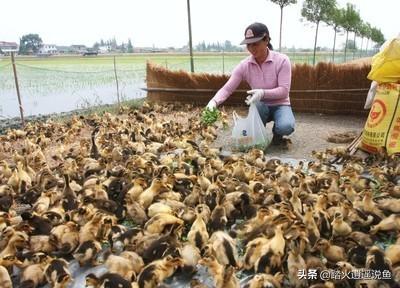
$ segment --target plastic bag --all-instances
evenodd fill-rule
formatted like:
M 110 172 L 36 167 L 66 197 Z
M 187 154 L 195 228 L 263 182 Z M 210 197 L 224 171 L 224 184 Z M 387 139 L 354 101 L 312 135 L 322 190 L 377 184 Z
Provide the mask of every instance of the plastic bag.
M 243 118 L 237 115 L 237 114 L 234 110 L 233 114 L 234 126 L 232 132 L 232 138 L 236 149 L 243 151 L 255 146 L 257 148 L 263 149 L 268 146 L 269 142 L 266 129 L 262 121 L 257 108 L 255 104 L 251 104 L 249 108 L 249 112 L 246 118 Z
M 374 98 L 376 94 L 376 91 L 378 84 L 376 81 L 372 81 L 370 88 L 368 92 L 366 101 L 364 107 L 364 109 L 370 109 L 372 105 Z
M 371 70 L 367 77 L 371 80 L 377 81 L 379 83 L 395 83 L 400 80 L 400 38 L 399 37 L 392 39 L 387 45 L 383 44 L 385 48 L 374 56 L 372 60 Z

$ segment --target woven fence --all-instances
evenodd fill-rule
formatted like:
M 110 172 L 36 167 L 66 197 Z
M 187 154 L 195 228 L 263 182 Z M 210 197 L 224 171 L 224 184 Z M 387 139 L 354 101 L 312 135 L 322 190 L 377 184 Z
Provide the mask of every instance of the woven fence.
M 297 112 L 307 112 L 331 114 L 367 115 L 368 111 L 363 109 L 368 89 L 371 81 L 366 77 L 370 70 L 370 65 L 345 65 L 326 63 L 320 63 L 315 66 L 295 64 L 292 68 L 292 79 L 290 97 L 293 110 Z M 151 101 L 179 102 L 190 103 L 197 105 L 205 105 L 228 80 L 229 75 L 222 75 L 202 73 L 189 73 L 185 71 L 171 71 L 163 67 L 147 63 L 147 73 L 146 77 L 148 97 Z M 231 96 L 225 101 L 223 105 L 243 105 L 246 95 L 245 91 L 250 88 L 244 81 Z

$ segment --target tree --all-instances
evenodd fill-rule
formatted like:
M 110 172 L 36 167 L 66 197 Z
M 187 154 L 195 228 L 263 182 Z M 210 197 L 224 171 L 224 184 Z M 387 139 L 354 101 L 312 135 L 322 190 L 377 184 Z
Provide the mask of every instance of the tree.
M 128 53 L 132 53 L 133 51 L 133 46 L 130 38 L 129 37 L 127 47 L 127 51 Z
M 316 28 L 314 46 L 313 61 L 313 65 L 315 65 L 316 53 L 318 30 L 320 22 L 328 22 L 329 16 L 332 12 L 331 12 L 336 6 L 335 0 L 305 0 L 303 3 L 303 7 L 301 11 L 301 15 L 309 21 L 316 24 Z
M 344 13 L 342 9 L 339 9 L 335 7 L 335 8 L 332 9 L 328 15 L 327 24 L 333 27 L 334 31 L 334 37 L 332 53 L 332 61 L 333 63 L 335 58 L 335 54 L 336 40 L 337 32 L 339 32 L 343 22 L 343 15 Z
M 281 47 L 282 31 L 282 26 L 283 12 L 283 8 L 291 4 L 293 4 L 297 3 L 297 0 L 269 0 L 272 2 L 280 6 L 280 28 L 279 45 L 279 51 L 281 51 Z
M 362 22 L 359 28 L 359 33 L 361 37 L 360 54 L 360 58 L 362 55 L 362 50 L 363 46 L 364 38 L 368 36 L 368 27 L 366 23 Z
M 355 6 L 349 3 L 347 3 L 347 7 L 344 11 L 342 27 L 345 29 L 346 33 L 345 51 L 344 55 L 344 59 L 346 62 L 348 35 L 349 31 L 354 32 L 359 22 L 361 21 L 359 13 L 355 10 Z
M 371 38 L 372 31 L 372 27 L 370 23 L 367 22 L 365 27 L 366 29 L 366 35 L 367 41 L 365 50 L 368 54 L 368 47 L 369 41 Z
M 371 40 L 375 42 L 378 46 L 381 46 L 385 41 L 384 35 L 382 33 L 379 28 L 373 27 L 371 30 Z
M 41 38 L 40 38 L 38 34 L 26 34 L 28 35 L 23 35 L 21 39 L 20 40 L 19 54 L 24 54 L 37 53 L 41 47 L 43 42 Z
M 357 46 L 355 41 L 351 39 L 347 41 L 347 48 L 349 50 L 353 50 L 353 51 L 357 49 Z M 344 42 L 343 45 L 343 46 L 346 45 Z

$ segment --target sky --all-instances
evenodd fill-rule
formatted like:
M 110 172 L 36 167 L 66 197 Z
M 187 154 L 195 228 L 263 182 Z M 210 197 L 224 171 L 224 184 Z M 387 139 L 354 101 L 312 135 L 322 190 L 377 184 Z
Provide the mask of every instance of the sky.
M 10 41 L 19 43 L 20 36 L 30 33 L 37 33 L 46 44 L 66 45 L 79 44 L 90 46 L 101 39 L 107 40 L 115 37 L 118 43 L 131 39 L 133 46 L 140 47 L 181 47 L 188 43 L 187 0 L 114 0 L 110 1 L 98 0 L 11 0 L 0 0 L 0 41 Z M 231 41 L 233 45 L 240 45 L 246 26 L 254 22 L 263 22 L 268 26 L 273 45 L 278 48 L 280 11 L 279 6 L 268 0 L 190 0 L 192 27 L 192 37 L 194 45 L 204 40 L 205 43 Z M 394 37 L 400 32 L 399 18 L 400 0 L 337 0 L 338 7 L 345 7 L 347 2 L 355 5 L 363 20 L 380 29 L 387 40 Z M 301 19 L 301 8 L 304 0 L 298 0 L 298 3 L 284 8 L 282 46 L 301 48 L 312 48 L 314 43 L 315 26 Z M 333 47 L 333 28 L 321 24 L 318 37 L 318 47 Z M 343 33 L 337 36 L 339 45 L 346 39 Z

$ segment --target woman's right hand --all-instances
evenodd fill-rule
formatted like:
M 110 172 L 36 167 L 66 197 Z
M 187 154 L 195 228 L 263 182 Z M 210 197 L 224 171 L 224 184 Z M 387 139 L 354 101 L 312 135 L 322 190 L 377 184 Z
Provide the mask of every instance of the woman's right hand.
M 207 108 L 210 110 L 213 110 L 217 108 L 217 104 L 215 100 L 211 99 L 208 103 L 206 107 Z

